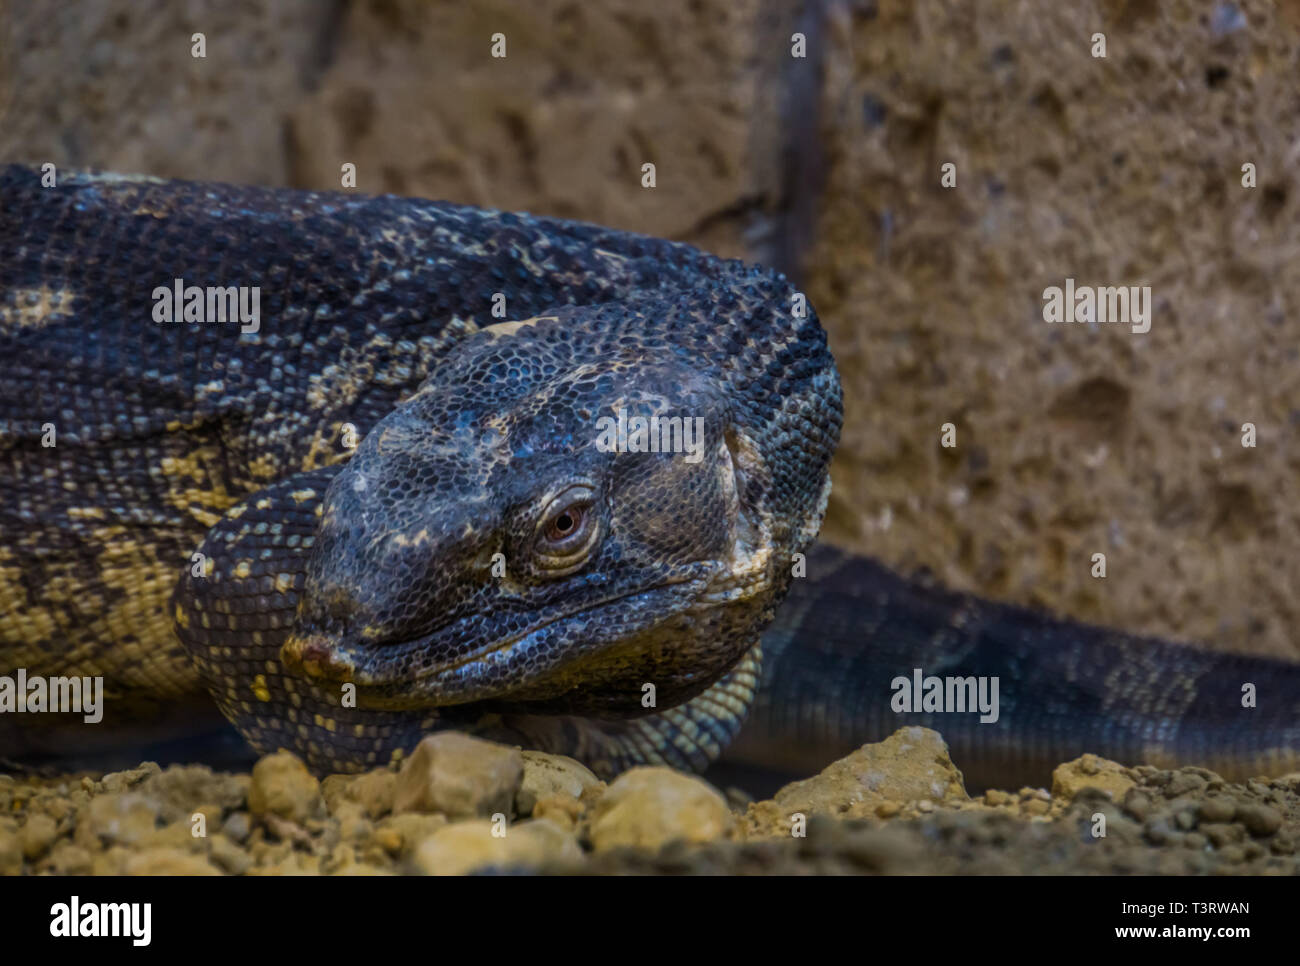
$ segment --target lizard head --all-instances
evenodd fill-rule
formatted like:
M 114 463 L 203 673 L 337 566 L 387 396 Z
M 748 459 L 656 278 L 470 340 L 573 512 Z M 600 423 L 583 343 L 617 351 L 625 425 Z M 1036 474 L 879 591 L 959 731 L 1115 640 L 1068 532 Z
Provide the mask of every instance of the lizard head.
M 281 652 L 285 663 L 312 675 L 356 682 L 365 705 L 407 707 L 485 702 L 498 708 L 639 715 L 645 683 L 653 683 L 660 706 L 687 699 L 707 687 L 752 644 L 771 611 L 774 584 L 780 584 L 770 517 L 759 494 L 771 484 L 756 446 L 736 417 L 734 402 L 705 362 L 670 341 L 613 334 L 598 353 L 574 337 L 574 321 L 556 317 L 494 326 L 474 335 L 447 355 L 415 394 L 373 427 L 328 488 L 293 632 Z

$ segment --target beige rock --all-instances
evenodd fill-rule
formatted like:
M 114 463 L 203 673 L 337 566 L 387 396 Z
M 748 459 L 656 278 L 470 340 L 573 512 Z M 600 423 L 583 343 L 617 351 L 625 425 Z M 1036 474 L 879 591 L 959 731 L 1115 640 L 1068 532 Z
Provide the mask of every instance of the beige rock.
M 156 801 L 137 792 L 100 794 L 91 800 L 84 812 L 78 831 L 79 840 L 84 844 L 96 845 L 101 842 L 107 845 L 117 844 L 128 845 L 138 843 L 154 832 L 158 815 L 158 806 Z
M 1244 826 L 1253 835 L 1261 837 L 1274 834 L 1282 825 L 1283 817 L 1279 811 L 1269 806 L 1258 803 L 1244 803 L 1236 807 L 1235 814 L 1235 820 Z
M 340 802 L 339 809 L 335 812 L 334 817 L 337 822 L 337 834 L 344 842 L 361 843 L 371 838 L 374 832 L 374 823 L 365 817 L 365 809 L 360 803 L 352 801 Z
M 594 848 L 601 850 L 622 846 L 656 849 L 673 840 L 700 842 L 724 838 L 733 830 L 734 820 L 724 798 L 703 780 L 661 767 L 641 767 L 632 769 L 619 776 L 596 802 L 591 816 L 590 837 Z
M 582 802 L 570 795 L 561 793 L 551 795 L 538 799 L 532 811 L 532 817 L 539 818 L 548 818 L 567 829 L 575 828 L 584 811 L 584 806 Z
M 1236 811 L 1236 805 L 1231 799 L 1225 796 L 1213 796 L 1205 799 L 1199 803 L 1198 813 L 1201 821 L 1209 823 L 1225 823 L 1231 821 Z
M 523 777 L 514 802 L 517 813 L 523 815 L 532 814 L 538 801 L 551 796 L 563 794 L 579 800 L 587 789 L 600 787 L 604 784 L 588 768 L 576 760 L 566 756 L 524 750 L 521 754 L 523 765 Z
M 404 813 L 387 817 L 379 823 L 372 835 L 371 841 L 390 855 L 409 855 L 425 840 L 435 834 L 448 824 L 446 817 L 440 814 Z
M 392 828 L 382 828 L 375 831 L 372 838 L 375 845 L 391 856 L 400 855 L 404 841 L 402 834 L 397 830 Z
M 937 732 L 919 727 L 902 728 L 884 741 L 866 745 L 827 767 L 818 776 L 786 785 L 770 800 L 751 805 L 746 815 L 750 830 L 762 834 L 788 835 L 793 814 L 826 814 L 849 818 L 880 816 L 882 803 L 902 804 L 926 801 L 947 805 L 968 801 L 961 773 L 951 761 L 946 744 Z M 885 814 L 898 814 L 887 809 Z
M 90 875 L 93 868 L 92 856 L 86 849 L 67 841 L 57 842 L 41 865 L 57 875 Z
M 253 861 L 252 857 L 236 843 L 223 835 L 219 834 L 212 837 L 209 854 L 211 863 L 221 870 L 232 875 L 242 875 L 252 867 Z
M 104 775 L 99 784 L 99 789 L 104 792 L 117 793 L 132 789 L 157 776 L 162 772 L 160 768 L 155 762 L 145 762 L 136 768 Z
M 54 819 L 44 814 L 34 814 L 29 816 L 21 835 L 23 856 L 29 861 L 34 861 L 44 854 L 57 838 L 57 824 Z
M 355 802 L 362 806 L 363 813 L 370 818 L 380 818 L 392 811 L 398 775 L 389 769 L 381 768 L 357 775 L 332 775 L 322 781 L 322 791 L 331 813 L 336 812 L 343 801 Z
M 414 865 L 417 870 L 427 875 L 459 875 L 490 867 L 537 866 L 547 861 L 575 862 L 582 859 L 582 850 L 569 832 L 547 819 L 533 819 L 505 828 L 505 835 L 493 835 L 496 823 L 486 820 L 471 820 L 448 825 L 423 842 L 415 852 Z
M 324 812 L 324 805 L 319 782 L 300 759 L 285 750 L 261 758 L 254 766 L 248 796 L 249 809 L 255 815 L 272 814 L 299 824 Z
M 251 822 L 248 812 L 239 811 L 227 816 L 222 826 L 222 831 L 233 840 L 241 842 L 248 838 L 251 830 Z
M 190 817 L 196 809 L 194 803 L 205 803 L 204 810 L 208 812 L 210 825 L 219 824 L 223 813 L 242 807 L 246 802 L 250 780 L 247 775 L 216 774 L 207 766 L 171 766 L 166 769 L 148 776 L 134 789 L 158 801 L 161 819 L 167 823 Z
M 451 818 L 488 817 L 499 813 L 509 816 L 523 774 L 523 763 L 519 750 L 454 732 L 442 732 L 423 738 L 397 776 L 393 812 L 438 812 Z
M 1078 758 L 1060 765 L 1053 771 L 1052 797 L 1065 803 L 1073 799 L 1085 788 L 1095 788 L 1107 793 L 1114 801 L 1121 802 L 1135 783 L 1127 774 L 1128 769 L 1118 763 L 1090 754 L 1086 754 Z

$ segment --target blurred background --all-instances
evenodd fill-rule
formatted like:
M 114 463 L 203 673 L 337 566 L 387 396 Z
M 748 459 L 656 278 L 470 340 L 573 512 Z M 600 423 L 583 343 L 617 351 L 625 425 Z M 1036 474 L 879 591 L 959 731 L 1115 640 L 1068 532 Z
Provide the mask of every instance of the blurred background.
M 0 2 L 0 160 L 338 191 L 342 164 L 356 164 L 357 188 L 592 220 L 778 266 L 805 288 L 828 330 L 845 384 L 845 429 L 825 537 L 909 572 L 929 572 L 947 585 L 1136 631 L 1202 640 L 1220 649 L 1300 657 L 1300 456 L 1292 442 L 1300 416 L 1300 2 L 1140 0 L 663 0 L 418 2 L 414 0 L 317 0 Z M 1069 277 L 1090 285 L 1151 285 L 1151 331 L 1044 323 L 1043 290 Z M 956 425 L 958 447 L 940 446 L 941 425 Z M 1107 554 L 1107 578 L 1090 576 L 1095 552 Z M 657 187 L 641 187 L 642 163 L 656 164 Z M 1244 422 L 1257 426 L 1258 446 L 1242 448 Z M 506 58 L 491 57 L 492 35 L 505 35 Z M 955 164 L 955 187 L 940 186 L 943 164 Z M 207 56 L 192 57 L 193 33 L 203 32 Z M 792 57 L 793 34 L 806 37 L 806 57 Z M 1255 187 L 1242 186 L 1245 163 L 1255 165 Z

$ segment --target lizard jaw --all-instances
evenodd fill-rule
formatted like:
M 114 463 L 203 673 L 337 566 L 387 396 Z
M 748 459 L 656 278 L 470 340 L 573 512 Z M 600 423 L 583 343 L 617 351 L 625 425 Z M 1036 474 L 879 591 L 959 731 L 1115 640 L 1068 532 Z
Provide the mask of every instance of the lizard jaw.
M 355 682 L 362 687 L 380 690 L 378 694 L 367 695 L 366 705 L 390 706 L 392 698 L 401 707 L 456 704 L 506 696 L 518 686 L 530 684 L 535 674 L 523 675 L 511 666 L 511 652 L 525 644 L 539 642 L 558 625 L 590 618 L 609 609 L 640 599 L 642 613 L 653 615 L 647 627 L 688 609 L 692 600 L 708 587 L 709 575 L 681 574 L 655 586 L 627 591 L 574 609 L 545 616 L 526 629 L 490 643 L 465 656 L 420 669 L 394 672 L 403 656 L 417 655 L 432 648 L 437 640 L 437 633 L 406 641 L 359 647 L 353 642 L 335 639 L 316 631 L 291 635 L 281 649 L 281 661 L 288 669 L 322 681 Z M 543 670 L 568 663 L 566 653 L 557 653 Z M 489 681 L 491 671 L 511 670 L 507 681 Z

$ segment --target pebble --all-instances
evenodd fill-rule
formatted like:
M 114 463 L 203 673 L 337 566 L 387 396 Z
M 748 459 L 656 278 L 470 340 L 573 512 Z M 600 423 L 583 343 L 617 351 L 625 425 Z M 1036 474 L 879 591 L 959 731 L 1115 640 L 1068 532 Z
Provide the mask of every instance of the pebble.
M 703 780 L 661 767 L 632 768 L 614 780 L 594 806 L 590 829 L 591 842 L 597 851 L 622 846 L 656 849 L 675 839 L 702 842 L 724 837 L 733 828 L 733 818 L 724 798 Z
M 490 817 L 498 813 L 510 817 L 515 797 L 523 776 L 523 760 L 519 750 L 454 732 L 443 732 L 425 737 L 402 767 L 395 784 L 393 813 L 414 812 L 442 813 L 449 818 Z
M 299 824 L 324 813 L 324 803 L 319 782 L 309 771 L 301 759 L 286 750 L 262 757 L 254 766 L 248 794 L 248 802 L 251 813 L 258 816 L 274 815 Z
M 581 862 L 582 852 L 572 834 L 546 819 L 531 819 L 503 829 L 497 822 L 479 819 L 449 824 L 419 845 L 413 859 L 414 870 L 427 875 L 461 875 L 488 868 L 510 868 L 516 866 L 538 866 L 547 861 Z
M 37 859 L 47 851 L 57 838 L 57 824 L 54 819 L 43 813 L 30 815 L 22 830 L 21 837 L 23 857 L 29 862 Z
M 515 807 L 518 815 L 532 815 L 539 800 L 562 794 L 574 800 L 581 799 L 585 792 L 601 788 L 604 784 L 585 766 L 573 758 L 525 750 L 521 754 L 523 769 L 522 779 L 515 797 Z
M 1254 836 L 1263 837 L 1271 835 L 1278 831 L 1282 823 L 1282 815 L 1275 809 L 1267 805 L 1247 803 L 1236 807 L 1235 814 L 1236 821 L 1240 823 Z

